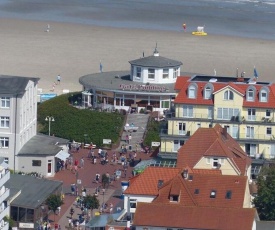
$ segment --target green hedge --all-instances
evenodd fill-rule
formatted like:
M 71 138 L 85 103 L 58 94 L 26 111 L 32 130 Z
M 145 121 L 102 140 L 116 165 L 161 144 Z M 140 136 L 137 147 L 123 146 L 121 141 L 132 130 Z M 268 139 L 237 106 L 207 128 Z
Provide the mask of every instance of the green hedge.
M 75 108 L 71 105 L 72 101 L 75 104 L 80 103 L 81 99 L 81 93 L 77 92 L 78 93 L 72 93 L 66 94 L 53 98 L 38 105 L 38 132 L 48 134 L 49 122 L 44 120 L 48 116 L 53 116 L 55 121 L 51 123 L 51 135 L 52 135 L 79 142 L 84 142 L 88 143 L 92 142 L 98 146 L 102 146 L 103 139 L 111 139 L 113 144 L 118 141 L 120 132 L 124 123 L 125 116 L 117 112 L 101 112 L 92 110 Z

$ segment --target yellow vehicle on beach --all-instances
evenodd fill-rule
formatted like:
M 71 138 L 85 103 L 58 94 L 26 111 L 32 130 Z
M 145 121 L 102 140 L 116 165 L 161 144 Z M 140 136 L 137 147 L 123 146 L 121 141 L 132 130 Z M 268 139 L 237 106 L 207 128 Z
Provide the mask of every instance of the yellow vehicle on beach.
M 204 32 L 204 26 L 198 26 L 197 29 L 197 31 L 192 32 L 192 35 L 202 36 L 206 36 L 207 34 L 208 33 Z

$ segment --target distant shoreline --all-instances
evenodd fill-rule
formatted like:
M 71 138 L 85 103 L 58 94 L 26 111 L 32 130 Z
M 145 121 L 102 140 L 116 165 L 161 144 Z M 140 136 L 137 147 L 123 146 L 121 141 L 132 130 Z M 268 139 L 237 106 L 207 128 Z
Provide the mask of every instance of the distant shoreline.
M 61 84 L 54 88 L 59 95 L 63 90 L 78 91 L 82 89 L 78 81 L 79 77 L 89 74 L 99 72 L 99 65 L 101 60 L 103 67 L 103 71 L 111 71 L 130 70 L 129 61 L 142 57 L 143 51 L 146 57 L 152 55 L 157 42 L 159 55 L 183 62 L 181 72 L 187 72 L 213 75 L 215 68 L 217 75 L 225 76 L 235 76 L 237 67 L 240 73 L 244 71 L 246 77 L 253 76 L 253 69 L 255 65 L 259 75 L 259 81 L 273 81 L 275 53 L 275 41 L 224 36 L 209 35 L 204 37 L 194 36 L 190 32 L 156 31 L 140 29 L 128 29 L 94 26 L 79 24 L 42 21 L 23 20 L 0 18 L 0 24 L 1 28 L 0 33 L 1 54 L 0 63 L 1 74 L 34 77 L 40 77 L 38 88 L 42 88 L 43 93 L 51 93 L 52 87 L 57 75 L 61 74 Z M 48 23 L 51 31 L 45 32 Z

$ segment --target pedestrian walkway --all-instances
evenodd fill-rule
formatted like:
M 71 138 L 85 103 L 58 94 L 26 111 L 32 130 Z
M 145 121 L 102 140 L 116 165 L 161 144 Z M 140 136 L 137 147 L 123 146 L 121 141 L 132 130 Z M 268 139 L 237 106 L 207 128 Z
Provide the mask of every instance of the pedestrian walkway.
M 53 179 L 56 180 L 63 181 L 63 191 L 65 195 L 64 203 L 61 207 L 60 214 L 55 215 L 51 214 L 49 218 L 52 222 L 52 227 L 56 222 L 60 225 L 62 230 L 68 228 L 69 223 L 70 211 L 73 207 L 75 211 L 72 217 L 77 219 L 81 212 L 80 208 L 76 207 L 75 204 L 76 196 L 72 194 L 70 188 L 72 184 L 76 184 L 78 178 L 82 184 L 78 185 L 79 189 L 82 187 L 86 188 L 87 194 L 94 194 L 96 189 L 100 184 L 94 183 L 95 174 L 98 173 L 102 175 L 108 172 L 110 175 L 114 173 L 114 171 L 119 170 L 123 171 L 123 166 L 119 164 L 114 165 L 110 164 L 100 165 L 102 164 L 92 164 L 91 158 L 88 158 L 88 149 L 80 149 L 79 153 L 72 153 L 72 157 L 79 161 L 83 156 L 84 160 L 84 167 L 78 169 L 77 177 L 72 171 L 68 170 L 63 170 L 57 173 Z M 115 181 L 110 184 L 108 189 L 106 189 L 104 196 L 101 191 L 98 196 L 100 204 L 105 203 L 112 203 L 114 212 L 117 210 L 123 210 L 123 201 L 121 198 L 121 181 L 128 180 L 132 177 L 132 169 L 133 169 L 130 165 L 126 172 L 126 176 L 123 175 Z M 150 156 L 141 152 L 137 152 L 138 158 L 143 160 L 150 159 Z M 117 150 L 109 150 L 109 154 L 111 157 L 112 152 Z M 95 155 L 99 154 L 98 153 L 98 149 L 95 150 Z M 94 210 L 95 212 L 100 210 Z M 83 225 L 81 229 L 84 229 Z
M 136 144 L 140 144 L 142 139 L 143 139 L 145 131 L 146 130 L 149 117 L 149 114 L 145 114 L 133 113 L 132 114 L 128 114 L 127 117 L 126 124 L 130 125 L 129 126 L 133 125 L 134 127 L 138 127 L 137 131 L 123 131 L 122 137 L 121 138 L 121 142 L 119 148 L 120 149 L 122 145 L 126 145 L 124 144 L 130 145 L 134 150 Z M 126 136 L 128 135 L 128 138 L 131 134 L 131 139 L 128 144 Z

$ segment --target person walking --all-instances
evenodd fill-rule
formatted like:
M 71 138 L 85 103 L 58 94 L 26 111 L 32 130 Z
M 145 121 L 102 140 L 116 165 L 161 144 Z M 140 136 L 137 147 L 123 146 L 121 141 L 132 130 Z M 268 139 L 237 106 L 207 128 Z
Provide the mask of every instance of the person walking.
M 57 76 L 57 84 L 60 84 L 61 80 L 61 77 L 59 73 Z
M 182 24 L 184 32 L 186 32 L 186 24 L 184 22 L 183 25 Z
M 131 133 L 128 138 L 129 138 L 128 144 L 130 144 L 132 138 Z
M 83 170 L 84 166 L 84 160 L 83 156 L 80 160 L 80 166 Z

